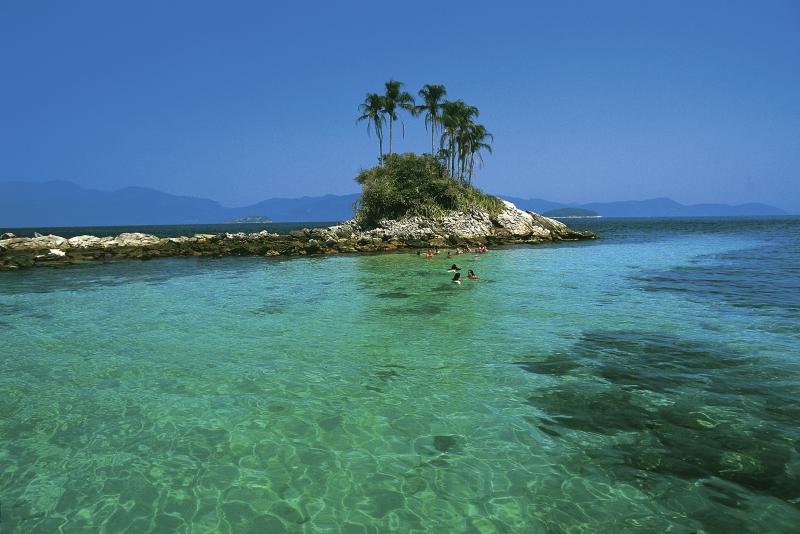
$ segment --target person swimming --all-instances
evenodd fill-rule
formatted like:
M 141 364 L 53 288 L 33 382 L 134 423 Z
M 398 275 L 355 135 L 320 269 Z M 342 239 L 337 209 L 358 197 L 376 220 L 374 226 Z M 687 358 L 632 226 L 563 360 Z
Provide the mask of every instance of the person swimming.
M 476 275 L 472 269 L 469 269 L 468 272 L 468 278 L 472 280 L 478 280 L 480 279 L 478 275 Z
M 452 282 L 456 284 L 461 284 L 461 273 L 457 272 L 454 275 L 453 279 L 452 277 Z
M 452 256 L 451 252 L 449 250 L 447 253 L 447 258 L 451 258 Z
M 456 272 L 461 270 L 456 264 L 452 264 L 450 268 L 449 267 L 448 272 Z

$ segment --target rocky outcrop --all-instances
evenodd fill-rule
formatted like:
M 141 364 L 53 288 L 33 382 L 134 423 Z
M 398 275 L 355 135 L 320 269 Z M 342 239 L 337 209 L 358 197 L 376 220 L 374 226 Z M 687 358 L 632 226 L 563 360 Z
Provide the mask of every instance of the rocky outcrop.
M 584 239 L 593 239 L 595 234 L 572 230 L 562 223 L 531 212 L 522 211 L 511 203 L 505 201 L 505 209 L 495 216 L 484 212 L 456 213 L 434 219 L 415 217 L 399 220 L 383 220 L 374 228 L 362 228 L 354 219 L 331 227 L 297 230 L 284 235 L 266 232 L 249 233 L 197 234 L 193 236 L 163 238 L 141 233 L 124 233 L 114 237 L 79 236 L 68 239 L 53 235 L 36 235 L 31 238 L 9 237 L 0 240 L 0 269 L 15 269 L 43 265 L 59 265 L 94 260 L 180 256 L 241 256 L 246 255 L 279 256 L 383 251 L 402 249 L 454 246 L 460 244 L 479 244 L 496 245 Z

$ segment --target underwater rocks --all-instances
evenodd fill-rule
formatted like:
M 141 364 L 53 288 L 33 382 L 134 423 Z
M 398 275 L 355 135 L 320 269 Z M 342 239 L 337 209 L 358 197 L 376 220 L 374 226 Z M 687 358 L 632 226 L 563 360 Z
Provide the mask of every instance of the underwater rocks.
M 800 417 L 800 391 L 791 377 L 779 377 L 767 356 L 739 351 L 723 343 L 686 338 L 667 333 L 620 330 L 586 331 L 568 352 L 516 362 L 525 371 L 555 380 L 535 381 L 536 387 L 526 399 L 539 413 L 528 420 L 551 439 L 564 439 L 568 434 L 577 432 L 602 438 L 582 448 L 588 465 L 611 472 L 617 479 L 643 488 L 662 477 L 683 480 L 709 493 L 712 500 L 726 499 L 726 506 L 741 509 L 758 496 L 771 496 L 794 506 L 800 503 L 800 433 L 796 424 Z M 720 520 L 700 517 L 701 522 Z
M 531 212 L 522 211 L 511 203 L 505 201 L 505 209 L 497 215 L 477 211 L 451 214 L 438 218 L 413 217 L 401 220 L 382 220 L 375 228 L 365 229 L 353 220 L 329 227 L 298 230 L 283 235 L 263 231 L 256 233 L 197 234 L 190 236 L 162 238 L 144 233 L 123 233 L 114 237 L 78 236 L 68 239 L 59 236 L 35 234 L 34 238 L 16 237 L 12 234 L 4 234 L 0 240 L 0 271 L 44 265 L 60 265 L 84 261 L 179 256 L 284 256 L 386 251 L 402 249 L 437 247 L 459 244 L 478 244 L 501 245 L 596 238 L 592 232 L 574 231 L 562 223 Z

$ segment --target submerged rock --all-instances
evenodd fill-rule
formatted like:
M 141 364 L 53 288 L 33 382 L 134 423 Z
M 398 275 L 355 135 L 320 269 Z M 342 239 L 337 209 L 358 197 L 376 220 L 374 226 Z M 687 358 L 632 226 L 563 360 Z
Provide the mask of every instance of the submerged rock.
M 241 256 L 245 255 L 276 256 L 382 251 L 413 248 L 441 247 L 460 244 L 489 244 L 496 245 L 596 238 L 593 233 L 573 230 L 558 221 L 519 209 L 512 203 L 504 201 L 505 209 L 495 216 L 485 212 L 452 213 L 436 218 L 413 217 L 400 220 L 383 220 L 374 228 L 363 228 L 354 219 L 329 227 L 297 230 L 284 235 L 266 232 L 207 234 L 164 238 L 142 233 L 123 233 L 115 237 L 78 236 L 68 239 L 59 236 L 35 234 L 34 238 L 20 238 L 5 233 L 0 240 L 0 269 L 14 269 L 49 264 L 59 264 L 101 259 L 148 258 L 174 256 Z

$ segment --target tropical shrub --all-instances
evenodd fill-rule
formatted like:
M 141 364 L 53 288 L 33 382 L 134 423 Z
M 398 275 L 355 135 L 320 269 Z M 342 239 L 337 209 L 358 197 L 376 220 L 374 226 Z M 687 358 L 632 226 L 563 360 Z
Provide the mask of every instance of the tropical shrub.
M 473 186 L 453 179 L 450 175 L 447 163 L 428 154 L 418 155 L 411 153 L 385 155 L 381 165 L 361 171 L 355 180 L 362 185 L 362 195 L 356 209 L 356 219 L 365 226 L 374 226 L 382 219 L 400 219 L 414 216 L 437 217 L 453 211 L 464 212 L 475 209 L 497 214 L 502 209 L 504 204 L 497 198 L 483 193 Z

